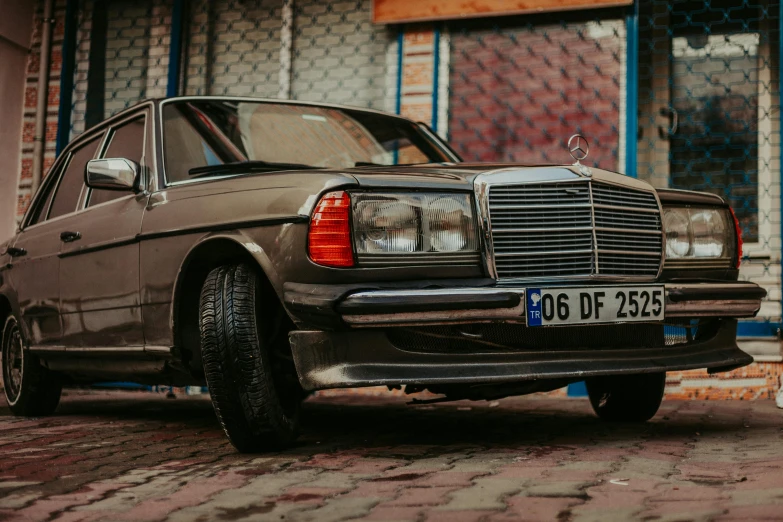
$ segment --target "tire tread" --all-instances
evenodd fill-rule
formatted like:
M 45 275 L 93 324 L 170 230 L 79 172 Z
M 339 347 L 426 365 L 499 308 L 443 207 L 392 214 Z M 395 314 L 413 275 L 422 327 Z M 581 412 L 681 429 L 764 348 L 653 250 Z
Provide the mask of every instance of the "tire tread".
M 258 275 L 246 264 L 219 266 L 209 274 L 203 286 L 200 301 L 200 324 L 204 370 L 215 411 L 220 423 L 232 444 L 241 452 L 252 452 L 285 446 L 296 437 L 297 419 L 288 419 L 278 399 L 271 373 L 271 366 L 257 315 Z

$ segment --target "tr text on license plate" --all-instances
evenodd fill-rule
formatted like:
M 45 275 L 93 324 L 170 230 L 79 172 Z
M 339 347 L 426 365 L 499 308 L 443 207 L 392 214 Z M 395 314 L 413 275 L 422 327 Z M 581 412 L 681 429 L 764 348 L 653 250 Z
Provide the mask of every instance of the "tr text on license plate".
M 526 288 L 526 318 L 528 326 L 538 326 L 584 324 L 635 322 L 649 322 L 662 321 L 664 317 L 664 286 L 641 286 L 635 287 L 550 288 Z

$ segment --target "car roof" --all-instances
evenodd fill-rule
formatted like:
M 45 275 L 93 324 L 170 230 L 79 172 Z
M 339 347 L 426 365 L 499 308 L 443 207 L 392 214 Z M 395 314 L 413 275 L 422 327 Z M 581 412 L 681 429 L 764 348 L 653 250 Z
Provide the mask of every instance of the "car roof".
M 191 96 L 160 97 L 142 100 L 113 115 L 112 118 L 120 116 L 124 113 L 132 111 L 143 104 L 152 102 L 158 105 L 180 101 L 222 101 L 245 102 L 251 102 L 305 106 L 330 108 L 335 109 L 359 111 L 393 117 L 399 118 L 408 121 L 413 121 L 402 116 L 379 110 L 370 108 L 329 103 L 298 100 L 286 100 L 270 98 L 239 96 L 228 96 L 195 95 Z

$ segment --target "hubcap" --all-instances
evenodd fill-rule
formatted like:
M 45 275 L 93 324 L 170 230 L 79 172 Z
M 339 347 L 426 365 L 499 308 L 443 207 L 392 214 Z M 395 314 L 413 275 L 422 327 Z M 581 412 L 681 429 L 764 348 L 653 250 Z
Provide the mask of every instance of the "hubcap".
M 11 331 L 5 332 L 3 350 L 3 378 L 8 400 L 13 403 L 17 400 L 21 390 L 23 374 L 23 344 L 20 332 L 18 326 L 14 323 L 10 323 L 8 326 Z

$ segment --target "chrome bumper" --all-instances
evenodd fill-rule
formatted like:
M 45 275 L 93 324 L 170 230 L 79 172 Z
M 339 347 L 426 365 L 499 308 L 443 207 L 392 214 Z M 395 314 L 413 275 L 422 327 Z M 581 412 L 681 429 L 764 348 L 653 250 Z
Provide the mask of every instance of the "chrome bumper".
M 337 306 L 337 311 L 345 323 L 356 328 L 391 326 L 411 326 L 433 324 L 450 324 L 480 322 L 525 322 L 525 288 L 512 288 L 485 287 L 477 288 L 376 290 L 356 292 L 345 297 Z M 693 283 L 685 284 L 665 283 L 665 319 L 710 317 L 743 318 L 756 316 L 766 292 L 754 283 Z

